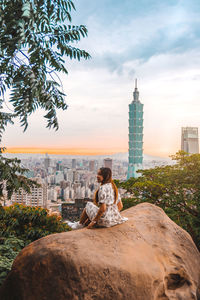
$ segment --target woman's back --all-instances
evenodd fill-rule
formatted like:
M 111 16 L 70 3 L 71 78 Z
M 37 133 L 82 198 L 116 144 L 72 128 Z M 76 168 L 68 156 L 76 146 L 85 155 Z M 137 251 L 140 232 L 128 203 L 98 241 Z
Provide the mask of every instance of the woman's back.
M 115 195 L 114 190 L 111 183 L 108 183 L 101 185 L 98 192 L 98 203 L 100 204 L 105 203 L 106 205 L 110 205 L 115 204 L 116 200 L 115 202 Z
M 119 212 L 117 205 L 117 204 L 120 200 L 120 196 L 118 194 L 118 198 L 115 202 L 115 193 L 113 187 L 111 183 L 107 183 L 101 185 L 98 192 L 98 204 L 100 205 L 104 204 L 106 205 L 106 209 L 102 216 L 101 217 L 98 222 L 98 225 L 106 227 L 110 227 L 124 222 L 127 221 L 127 218 L 123 218 Z M 87 214 L 89 215 L 92 220 L 96 214 L 98 209 L 96 208 L 94 204 L 90 202 L 91 203 L 87 203 L 86 210 Z

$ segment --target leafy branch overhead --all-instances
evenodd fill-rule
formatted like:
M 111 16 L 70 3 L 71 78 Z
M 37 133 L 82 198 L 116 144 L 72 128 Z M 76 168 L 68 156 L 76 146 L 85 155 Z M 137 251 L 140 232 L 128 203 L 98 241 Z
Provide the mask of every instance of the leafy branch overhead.
M 87 30 L 84 25 L 76 26 L 71 24 L 71 12 L 76 8 L 71 0 L 12 0 L 14 1 L 0 0 L 0 88 L 1 110 L 4 99 L 5 93 L 9 88 L 10 92 L 9 102 L 12 103 L 14 110 L 12 114 L 6 114 L 0 111 L 0 135 L 4 130 L 8 122 L 12 122 L 13 118 L 19 117 L 22 125 L 26 131 L 28 124 L 28 116 L 40 107 L 46 111 L 47 127 L 58 129 L 58 122 L 56 114 L 56 109 L 68 109 L 64 99 L 65 94 L 62 89 L 62 85 L 57 79 L 56 72 L 62 72 L 68 74 L 65 65 L 64 55 L 72 59 L 89 59 L 90 55 L 86 51 L 76 48 L 74 44 L 87 36 Z

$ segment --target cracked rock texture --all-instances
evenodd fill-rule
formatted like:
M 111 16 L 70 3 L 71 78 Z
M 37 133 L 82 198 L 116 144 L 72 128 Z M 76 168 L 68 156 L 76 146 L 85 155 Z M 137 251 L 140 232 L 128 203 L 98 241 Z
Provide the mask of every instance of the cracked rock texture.
M 110 228 L 100 228 L 89 230 L 85 228 L 80 230 L 51 235 L 32 243 L 22 250 L 15 260 L 12 269 L 0 291 L 0 300 L 90 300 L 94 299 L 99 300 L 168 300 L 200 300 L 200 255 L 189 234 L 178 226 L 167 217 L 163 210 L 149 203 L 143 203 L 124 211 L 123 215 L 129 218 L 129 222 Z

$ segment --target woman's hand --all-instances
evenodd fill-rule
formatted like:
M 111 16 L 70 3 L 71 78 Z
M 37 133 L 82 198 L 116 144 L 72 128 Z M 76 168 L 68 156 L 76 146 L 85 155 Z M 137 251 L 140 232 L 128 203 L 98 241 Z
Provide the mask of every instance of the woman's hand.
M 106 210 L 106 204 L 104 203 L 100 205 L 97 215 L 95 217 L 87 227 L 88 229 L 92 229 L 94 226 L 98 221 L 102 215 Z
M 95 221 L 91 221 L 89 225 L 88 224 L 87 229 L 92 229 L 96 223 Z

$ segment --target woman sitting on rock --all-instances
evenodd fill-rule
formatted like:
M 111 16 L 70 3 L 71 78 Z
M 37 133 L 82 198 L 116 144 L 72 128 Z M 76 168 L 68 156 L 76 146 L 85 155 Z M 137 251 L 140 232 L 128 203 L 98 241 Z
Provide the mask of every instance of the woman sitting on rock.
M 97 181 L 101 184 L 99 189 L 95 192 L 94 203 L 90 202 L 87 203 L 85 209 L 84 209 L 79 222 L 76 223 L 71 226 L 74 229 L 82 228 L 88 224 L 87 228 L 90 229 L 97 225 L 105 227 L 110 227 L 115 225 L 120 224 L 128 220 L 127 218 L 121 216 L 120 211 L 123 207 L 119 193 L 117 188 L 115 184 L 112 179 L 112 173 L 110 168 L 105 168 L 103 167 L 98 170 L 97 176 Z

